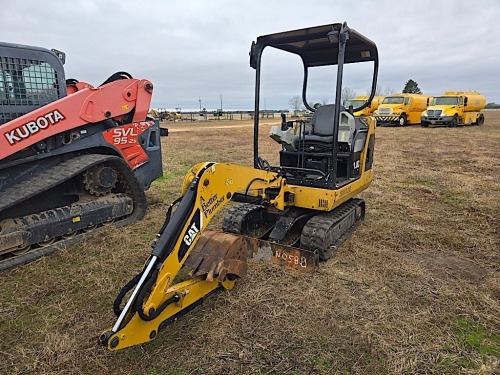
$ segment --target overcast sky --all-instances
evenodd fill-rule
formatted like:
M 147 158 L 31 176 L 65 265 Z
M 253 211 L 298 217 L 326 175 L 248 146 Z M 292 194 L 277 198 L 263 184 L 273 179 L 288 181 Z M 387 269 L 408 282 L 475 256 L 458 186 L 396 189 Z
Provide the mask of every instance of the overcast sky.
M 380 65 L 378 83 L 383 88 L 401 91 L 409 78 L 414 79 L 425 94 L 436 95 L 446 90 L 478 90 L 487 97 L 487 101 L 500 103 L 500 0 L 478 0 L 475 6 L 470 0 L 354 1 L 340 1 L 290 0 L 286 1 L 186 0 L 182 1 L 32 0 L 3 0 L 0 15 L 0 39 L 8 42 L 54 48 L 66 52 L 66 76 L 98 86 L 115 71 L 127 71 L 137 78 L 147 78 L 155 84 L 152 107 L 189 110 L 198 110 L 200 104 L 208 110 L 220 108 L 221 96 L 223 110 L 253 109 L 254 70 L 249 67 L 249 51 L 251 42 L 261 35 L 331 23 L 344 22 L 377 43 Z M 261 108 L 272 109 L 290 108 L 289 99 L 301 93 L 302 69 L 299 58 L 267 49 L 263 57 Z M 334 102 L 334 74 L 323 69 L 318 74 L 312 73 L 310 100 Z M 359 95 L 365 95 L 371 81 L 371 66 L 352 66 L 346 73 L 345 84 Z

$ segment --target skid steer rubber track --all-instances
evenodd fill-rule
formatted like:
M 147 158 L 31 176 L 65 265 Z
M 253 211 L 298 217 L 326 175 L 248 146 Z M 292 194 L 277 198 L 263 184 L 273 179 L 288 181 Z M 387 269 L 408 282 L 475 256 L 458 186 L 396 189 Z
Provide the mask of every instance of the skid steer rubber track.
M 84 199 L 69 205 L 58 207 L 54 207 L 46 211 L 0 221 L 0 271 L 15 267 L 32 261 L 63 247 L 77 242 L 87 237 L 104 225 L 111 222 L 116 226 L 124 226 L 139 220 L 144 216 L 146 209 L 146 199 L 144 191 L 134 173 L 122 159 L 116 156 L 96 154 L 88 154 L 74 157 L 31 177 L 27 180 L 12 186 L 3 191 L 0 198 L 0 212 L 9 209 L 13 209 L 27 200 L 38 197 L 44 200 L 44 192 L 59 185 L 64 182 L 77 176 L 96 165 L 106 163 L 113 165 L 119 173 L 120 180 L 127 192 L 98 197 L 86 194 Z M 107 215 L 101 222 L 81 220 L 79 216 L 75 220 L 75 212 L 92 213 L 93 206 Z M 40 241 L 40 231 L 45 232 L 50 227 L 50 236 Z M 64 220 L 67 224 L 66 229 L 57 225 Z

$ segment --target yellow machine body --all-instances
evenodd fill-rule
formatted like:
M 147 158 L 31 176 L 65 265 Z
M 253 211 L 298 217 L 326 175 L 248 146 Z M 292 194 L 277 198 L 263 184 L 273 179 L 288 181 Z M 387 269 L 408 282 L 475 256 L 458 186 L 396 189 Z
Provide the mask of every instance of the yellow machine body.
M 256 70 L 256 86 L 254 118 L 254 162 L 252 167 L 229 163 L 202 162 L 192 167 L 185 177 L 182 186 L 181 196 L 170 205 L 163 225 L 152 244 L 151 254 L 143 269 L 123 287 L 113 305 L 117 321 L 100 335 L 100 342 L 110 350 L 117 350 L 155 339 L 159 331 L 201 302 L 205 296 L 221 287 L 231 289 L 237 279 L 246 276 L 248 258 L 265 259 L 294 270 L 310 272 L 315 270 L 320 260 L 327 260 L 365 217 L 365 202 L 355 197 L 372 183 L 376 120 L 370 116 L 355 117 L 340 105 L 343 64 L 369 62 L 373 67 L 371 95 L 357 110 L 361 111 L 374 97 L 377 82 L 378 54 L 376 44 L 346 24 L 336 23 L 262 36 L 252 43 L 250 54 L 250 66 Z M 278 165 L 273 165 L 259 156 L 259 120 L 260 60 L 266 47 L 276 48 L 299 56 L 304 66 L 302 100 L 306 103 L 307 72 L 309 68 L 330 66 L 337 71 L 335 104 L 327 104 L 315 109 L 306 105 L 313 113 L 311 118 L 288 121 L 283 113 L 281 125 L 271 127 L 269 136 L 281 145 Z M 222 231 L 206 231 L 210 221 L 231 201 L 222 218 Z M 181 278 L 179 272 L 184 265 L 190 271 Z

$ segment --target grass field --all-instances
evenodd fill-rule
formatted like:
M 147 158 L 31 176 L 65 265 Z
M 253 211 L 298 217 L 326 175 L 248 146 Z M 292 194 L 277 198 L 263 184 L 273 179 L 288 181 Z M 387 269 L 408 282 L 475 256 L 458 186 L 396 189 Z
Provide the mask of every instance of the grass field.
M 168 204 L 178 196 L 183 176 L 190 167 L 199 161 L 220 161 L 250 165 L 252 158 L 252 128 L 250 122 L 190 123 L 169 124 L 170 136 L 163 139 L 165 175 L 148 190 L 149 212 L 143 221 L 123 229 L 109 228 L 94 238 L 23 267 L 0 274 L 0 374 L 338 374 L 489 374 L 500 373 L 500 157 L 500 111 L 490 111 L 482 127 L 436 128 L 377 128 L 374 183 L 362 194 L 367 206 L 366 220 L 349 240 L 313 276 L 290 272 L 270 264 L 251 261 L 248 275 L 230 292 L 221 291 L 210 296 L 204 304 L 163 331 L 154 342 L 113 353 L 96 344 L 99 333 L 114 322 L 112 302 L 123 285 L 140 270 L 150 251 L 149 243 L 162 223 Z M 263 153 L 272 159 L 279 146 L 266 138 Z M 261 133 L 267 133 L 267 123 Z

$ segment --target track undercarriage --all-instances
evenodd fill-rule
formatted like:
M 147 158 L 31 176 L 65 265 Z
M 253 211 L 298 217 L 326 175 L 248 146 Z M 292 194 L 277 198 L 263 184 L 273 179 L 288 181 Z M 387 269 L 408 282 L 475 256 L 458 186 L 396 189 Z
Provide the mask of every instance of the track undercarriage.
M 74 157 L 48 168 L 37 174 L 35 173 L 5 189 L 0 199 L 0 270 L 11 268 L 49 254 L 65 245 L 75 242 L 96 229 L 105 225 L 126 225 L 143 218 L 146 208 L 146 201 L 144 190 L 133 172 L 121 158 L 113 156 L 96 154 L 88 154 Z
M 267 250 L 267 256 L 271 256 L 275 263 L 309 271 L 315 269 L 318 263 L 318 259 L 324 261 L 331 257 L 335 249 L 343 243 L 348 236 L 364 218 L 365 212 L 364 200 L 353 198 L 330 212 L 322 213 L 312 210 L 294 208 L 290 209 L 284 214 L 272 211 L 261 205 L 245 203 L 237 203 L 230 208 L 224 218 L 222 226 L 225 232 L 241 235 L 250 243 L 251 253 L 258 257 L 265 257 L 263 249 Z

